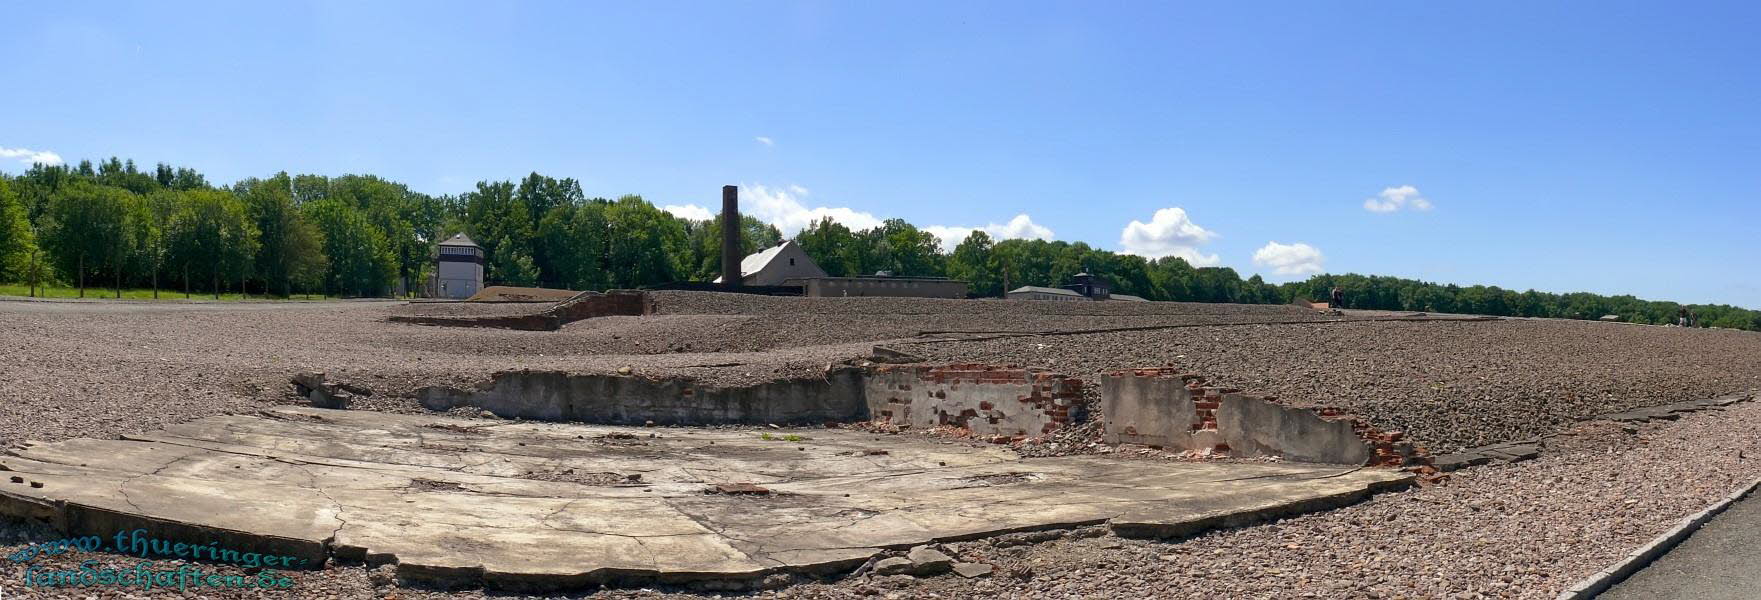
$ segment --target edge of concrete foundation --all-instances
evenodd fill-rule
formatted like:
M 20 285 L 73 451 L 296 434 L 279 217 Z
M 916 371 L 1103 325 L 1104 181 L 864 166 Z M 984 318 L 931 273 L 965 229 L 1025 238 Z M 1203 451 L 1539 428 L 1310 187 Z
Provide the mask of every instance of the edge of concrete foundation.
M 1580 581 L 1559 594 L 1556 600 L 1585 600 L 1596 597 L 1652 563 L 1685 540 L 1710 520 L 1761 487 L 1761 479 L 1757 479 L 1703 510 L 1684 518 L 1679 524 L 1655 538 L 1647 544 L 1633 551 L 1618 563 Z

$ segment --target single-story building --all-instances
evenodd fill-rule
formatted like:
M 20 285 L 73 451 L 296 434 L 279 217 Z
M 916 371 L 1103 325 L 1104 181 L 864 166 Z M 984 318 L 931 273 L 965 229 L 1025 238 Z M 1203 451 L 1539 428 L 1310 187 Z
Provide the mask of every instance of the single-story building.
M 823 278 L 828 275 L 793 241 L 785 241 L 783 243 L 745 257 L 741 262 L 740 267 L 743 284 L 753 286 L 772 286 L 783 285 L 786 279 L 815 278 Z M 718 277 L 714 282 L 722 284 L 722 278 Z
M 1148 302 L 1144 298 L 1132 295 L 1111 293 L 1110 283 L 1104 278 L 1084 272 L 1073 275 L 1071 284 L 1061 288 L 1033 286 L 1025 286 L 1006 292 L 1006 298 L 1022 300 L 1080 301 L 1111 301 Z
M 871 277 L 826 277 L 794 278 L 785 280 L 784 285 L 798 285 L 804 287 L 804 295 L 811 297 L 857 297 L 870 296 L 948 298 L 960 299 L 967 296 L 969 287 L 968 282 L 944 278 L 875 276 Z
M 1077 292 L 1068 289 L 1033 286 L 1023 286 L 1006 293 L 1006 298 L 1013 300 L 1038 300 L 1061 301 L 1089 301 L 1089 298 Z

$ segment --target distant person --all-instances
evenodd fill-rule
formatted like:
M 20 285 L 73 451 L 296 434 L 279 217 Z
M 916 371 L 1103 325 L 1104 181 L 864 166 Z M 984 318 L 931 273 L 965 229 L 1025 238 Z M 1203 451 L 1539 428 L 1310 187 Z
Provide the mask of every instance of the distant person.
M 1330 300 L 1330 308 L 1341 308 L 1343 305 L 1343 292 L 1339 287 L 1335 286 L 1331 289 Z
M 1687 327 L 1689 320 L 1689 310 L 1685 307 L 1678 308 L 1678 326 Z

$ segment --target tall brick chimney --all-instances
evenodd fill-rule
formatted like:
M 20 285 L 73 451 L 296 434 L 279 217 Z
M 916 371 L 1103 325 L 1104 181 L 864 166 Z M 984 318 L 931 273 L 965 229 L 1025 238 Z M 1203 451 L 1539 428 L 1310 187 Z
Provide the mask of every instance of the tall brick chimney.
M 722 282 L 725 287 L 739 287 L 743 284 L 740 268 L 741 258 L 741 221 L 738 210 L 738 187 L 726 184 L 722 189 Z

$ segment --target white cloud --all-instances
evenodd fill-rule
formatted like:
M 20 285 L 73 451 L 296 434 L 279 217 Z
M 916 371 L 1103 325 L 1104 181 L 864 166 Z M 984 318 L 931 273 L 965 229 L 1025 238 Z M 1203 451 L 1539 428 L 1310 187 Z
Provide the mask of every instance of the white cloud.
M 1257 265 L 1271 268 L 1276 275 L 1295 276 L 1322 273 L 1323 269 L 1324 257 L 1320 250 L 1305 243 L 1283 244 L 1270 240 L 1268 244 L 1256 251 L 1253 256 L 1253 262 Z
M 0 147 L 0 159 L 15 159 L 28 167 L 36 163 L 42 163 L 48 165 L 59 165 L 63 163 L 63 159 L 57 154 L 51 151 L 40 151 L 21 148 L 12 148 Z
M 685 205 L 666 205 L 662 207 L 662 210 L 676 217 L 686 219 L 700 221 L 714 219 L 714 214 L 709 209 L 692 204 Z
M 1204 255 L 1197 248 L 1219 235 L 1192 222 L 1182 208 L 1171 207 L 1157 210 L 1148 224 L 1133 219 L 1123 230 L 1120 241 L 1123 253 L 1138 255 L 1153 259 L 1168 256 L 1178 256 L 1194 266 L 1215 266 L 1221 262 L 1216 254 Z
M 944 252 L 951 252 L 974 231 L 983 230 L 995 240 L 1014 239 L 1035 239 L 1050 240 L 1054 238 L 1053 230 L 1035 223 L 1028 214 L 1023 213 L 1016 216 L 1004 224 L 993 223 L 980 227 L 950 226 L 928 226 L 921 229 L 937 236 Z
M 772 147 L 776 144 L 773 139 L 765 136 L 758 136 L 753 139 L 758 142 L 768 147 Z
M 740 195 L 741 213 L 752 215 L 775 226 L 787 237 L 826 217 L 854 230 L 862 230 L 879 226 L 883 220 L 872 214 L 845 207 L 807 207 L 801 200 L 810 194 L 806 188 L 796 185 L 789 186 L 785 189 L 774 189 L 758 184 L 742 184 Z
M 1390 213 L 1409 207 L 1413 210 L 1422 211 L 1429 211 L 1433 205 L 1427 198 L 1423 197 L 1415 187 L 1410 185 L 1386 188 L 1375 197 L 1366 199 L 1363 205 L 1366 210 L 1377 213 Z

